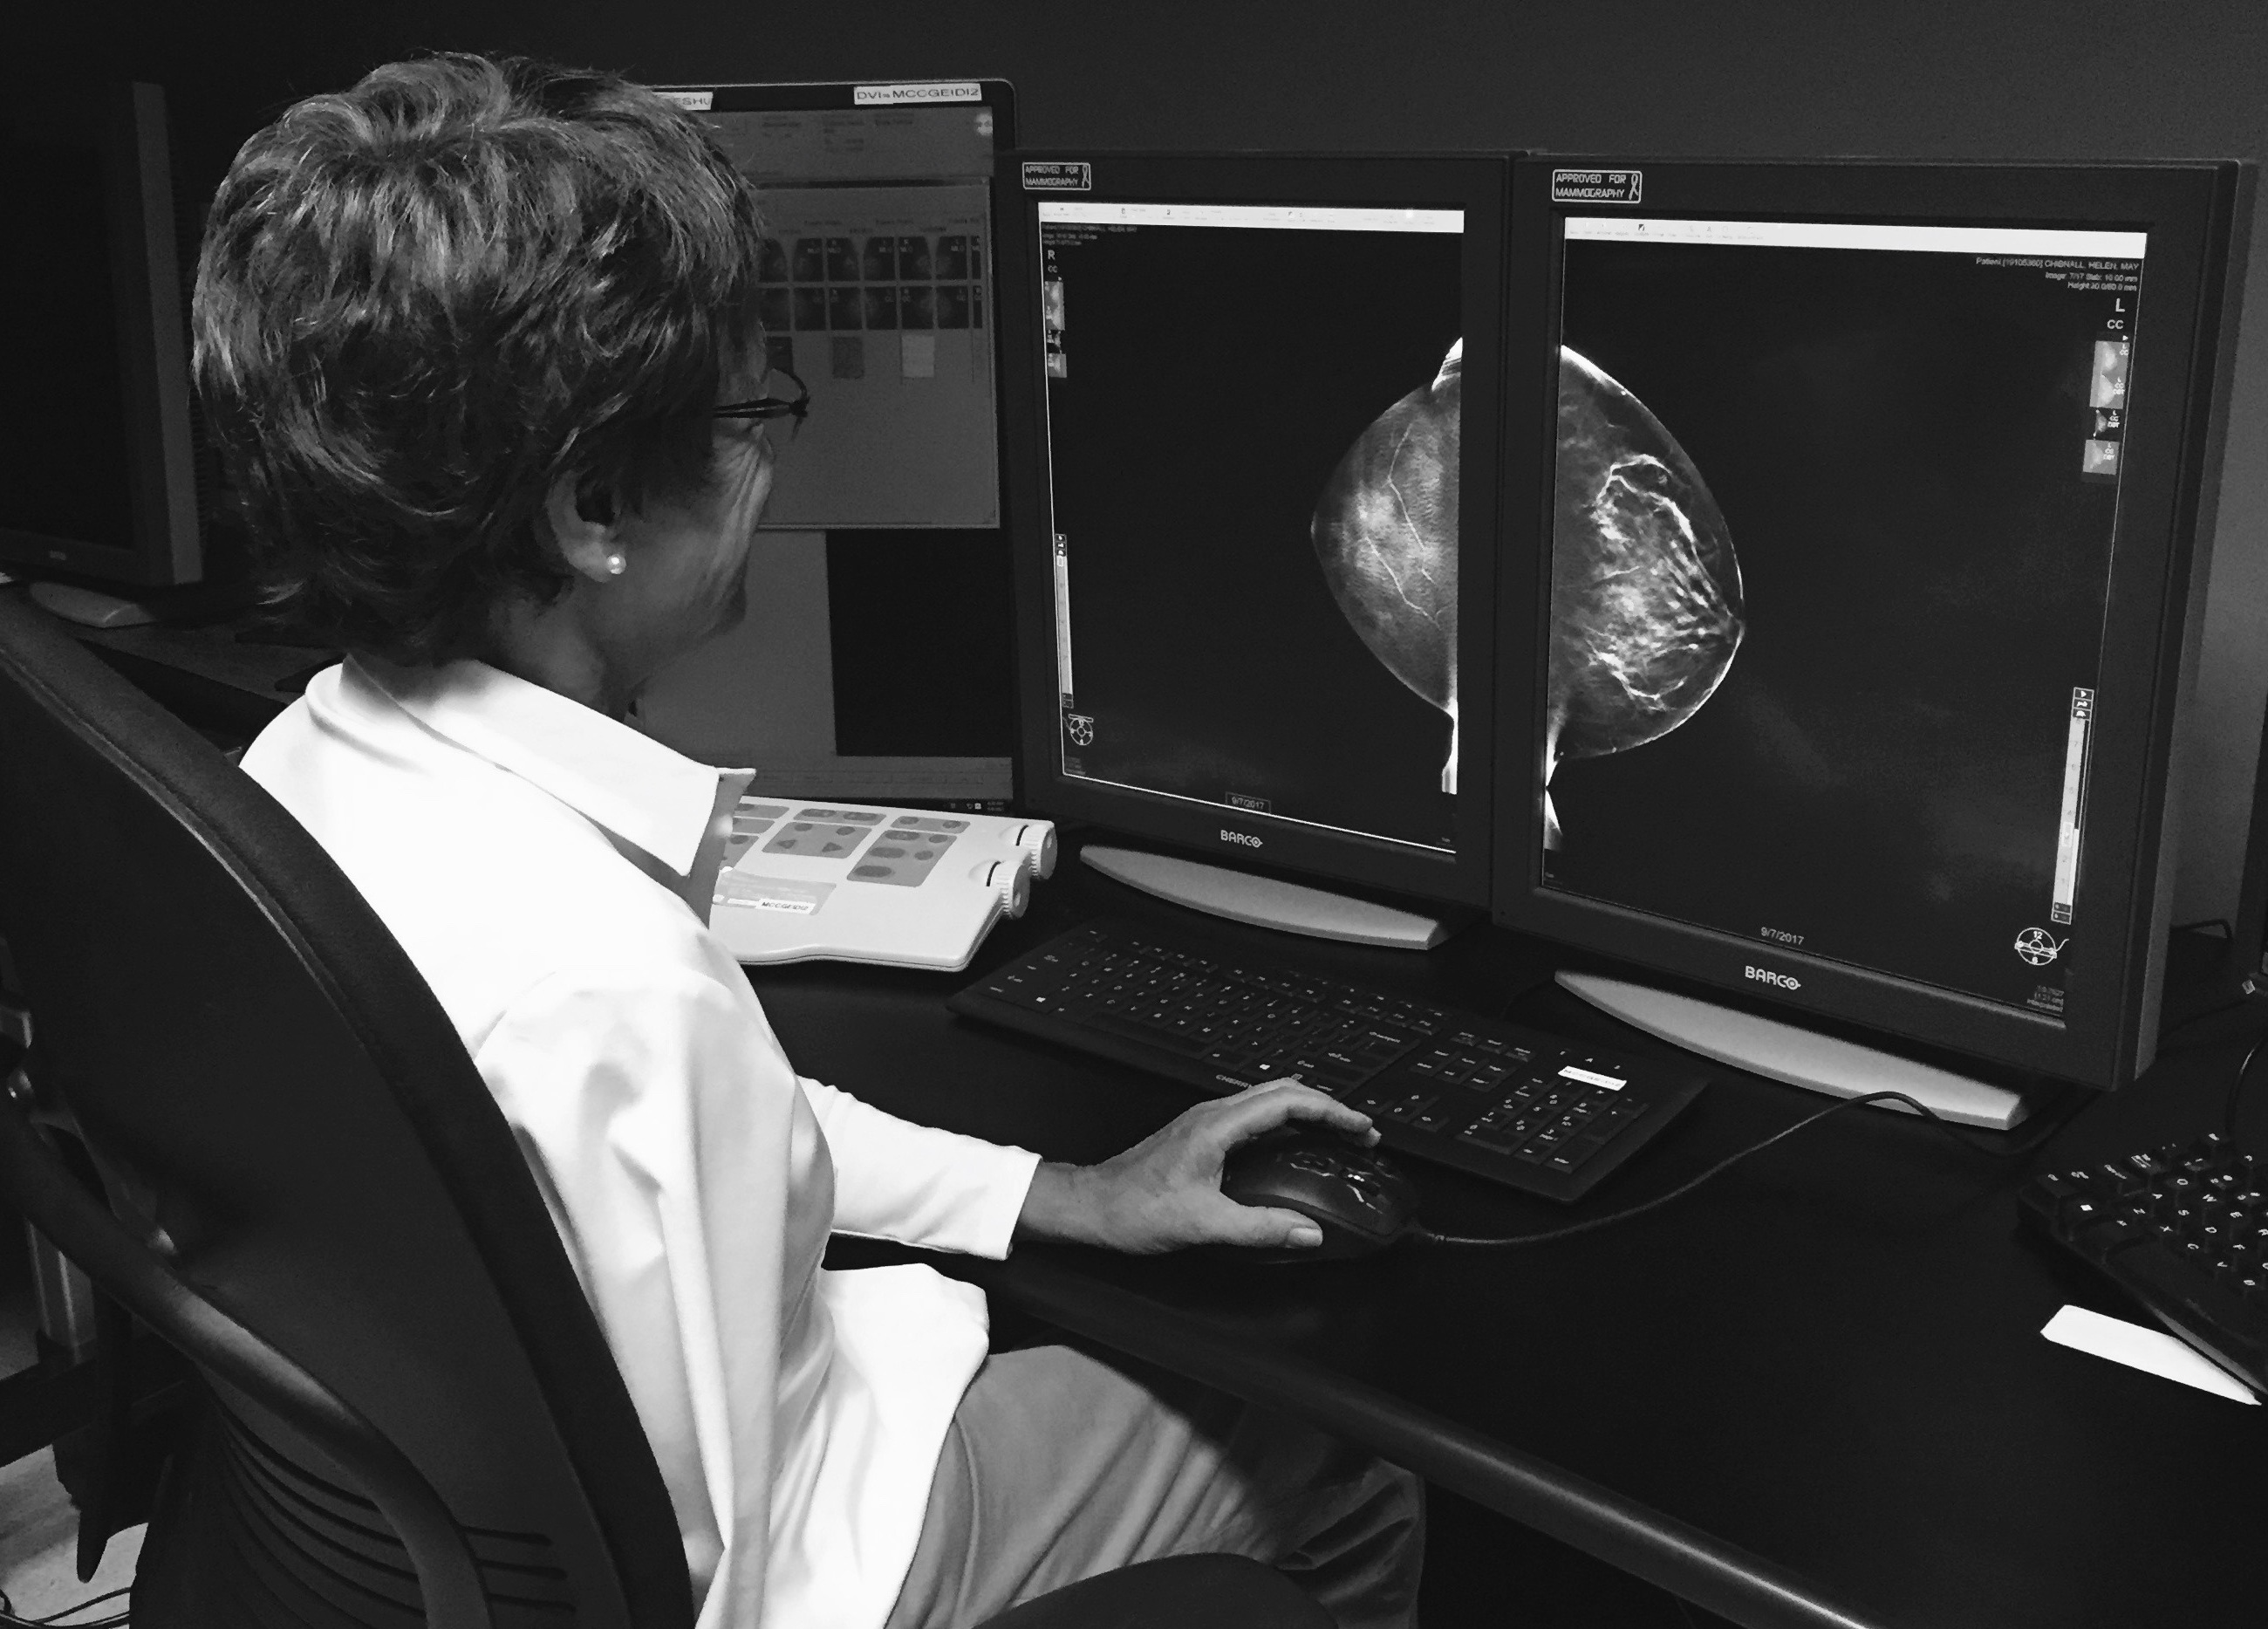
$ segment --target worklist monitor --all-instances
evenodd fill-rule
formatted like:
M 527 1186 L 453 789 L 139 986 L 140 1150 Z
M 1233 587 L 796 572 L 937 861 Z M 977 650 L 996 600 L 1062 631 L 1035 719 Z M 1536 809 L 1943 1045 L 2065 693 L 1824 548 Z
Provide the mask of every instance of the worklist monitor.
M 763 524 L 779 530 L 997 527 L 1000 522 L 990 194 L 995 152 L 1012 139 L 1010 88 L 998 80 L 917 83 L 719 86 L 666 92 L 703 120 L 721 151 L 760 187 L 768 230 L 758 296 L 770 363 L 798 376 L 811 391 L 811 409 L 778 472 Z

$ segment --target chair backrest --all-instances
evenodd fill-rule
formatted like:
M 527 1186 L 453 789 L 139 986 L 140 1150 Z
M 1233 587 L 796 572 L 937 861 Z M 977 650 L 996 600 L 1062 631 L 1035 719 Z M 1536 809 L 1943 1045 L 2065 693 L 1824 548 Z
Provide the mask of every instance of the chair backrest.
M 290 1356 L 401 1450 L 468 1536 L 497 1623 L 666 1629 L 694 1618 L 680 1538 L 657 1463 L 519 1147 L 443 1010 L 397 943 L 320 846 L 250 778 L 13 595 L 0 594 L 0 925 L 33 1012 L 35 1083 L 68 1107 L 122 1215 L 168 1243 L 173 1268 L 217 1308 Z M 136 1623 L 155 1629 L 162 1601 L 232 1601 L 230 1622 L 277 1625 L 416 1623 L 423 1615 L 408 1553 L 350 1477 L 259 1398 L 215 1375 L 203 1448 L 177 1463 L 160 1514 L 197 1511 L 194 1540 L 152 1529 L 137 1589 Z

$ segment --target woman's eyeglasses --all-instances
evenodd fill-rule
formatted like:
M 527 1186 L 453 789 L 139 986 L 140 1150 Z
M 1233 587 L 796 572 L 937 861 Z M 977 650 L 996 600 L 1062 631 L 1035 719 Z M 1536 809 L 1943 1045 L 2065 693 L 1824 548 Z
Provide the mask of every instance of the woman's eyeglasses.
M 762 421 L 785 417 L 792 419 L 791 439 L 798 433 L 809 411 L 810 392 L 804 381 L 789 369 L 775 367 L 765 376 L 768 386 L 774 378 L 784 378 L 793 386 L 795 394 L 791 399 L 768 395 L 743 402 L 720 405 L 712 409 L 714 418 Z

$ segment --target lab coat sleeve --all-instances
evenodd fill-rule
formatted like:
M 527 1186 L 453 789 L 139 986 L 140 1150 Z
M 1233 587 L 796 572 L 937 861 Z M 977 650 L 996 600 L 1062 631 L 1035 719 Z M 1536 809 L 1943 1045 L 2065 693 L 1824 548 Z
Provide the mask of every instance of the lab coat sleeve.
M 836 1168 L 836 1231 L 998 1259 L 1005 1257 L 1040 1157 L 1035 1153 L 909 1122 L 871 1106 L 841 1089 L 806 1078 L 801 1083 L 826 1137 Z

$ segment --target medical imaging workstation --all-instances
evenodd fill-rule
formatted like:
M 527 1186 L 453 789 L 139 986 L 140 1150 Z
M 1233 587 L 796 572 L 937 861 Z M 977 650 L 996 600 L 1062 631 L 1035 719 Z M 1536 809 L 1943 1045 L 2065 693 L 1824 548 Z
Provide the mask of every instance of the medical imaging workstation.
M 1712 1059 L 1845 1093 L 1892 1052 L 1938 1072 L 1912 1087 L 1980 1125 L 2015 1124 L 2051 1082 L 2124 1083 L 2154 1056 L 2170 874 L 2164 806 L 2215 472 L 2237 166 L 2004 166 L 1528 157 L 1517 160 L 1076 154 L 1012 155 L 1002 166 L 1005 297 L 1027 305 L 1003 366 L 1022 639 L 1027 795 L 1035 806 L 1236 867 L 1454 907 L 1488 903 L 1497 921 L 1569 948 L 1563 984 L 1625 1021 Z M 1825 1036 L 1863 1061 L 1850 1079 L 1783 1061 Z

